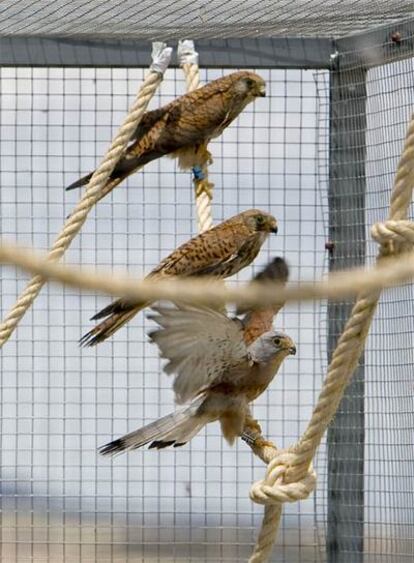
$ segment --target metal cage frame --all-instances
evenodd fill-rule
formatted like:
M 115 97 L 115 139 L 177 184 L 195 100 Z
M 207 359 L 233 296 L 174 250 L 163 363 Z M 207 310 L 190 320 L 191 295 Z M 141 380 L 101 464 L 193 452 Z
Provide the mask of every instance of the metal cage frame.
M 341 100 L 340 110 L 330 114 L 329 141 L 329 176 L 328 183 L 329 229 L 330 239 L 335 242 L 335 251 L 330 253 L 329 265 L 330 271 L 365 263 L 365 238 L 364 209 L 366 188 L 364 158 L 366 147 L 365 131 L 366 121 L 366 74 L 369 69 L 412 56 L 414 44 L 414 18 L 351 36 L 340 38 L 301 38 L 297 37 L 217 40 L 197 40 L 197 49 L 204 68 L 221 68 L 324 69 L 330 71 L 329 92 L 331 102 Z M 328 453 L 327 532 L 327 558 L 330 563 L 363 562 L 364 492 L 363 472 L 364 466 L 364 365 L 363 359 L 343 400 L 340 412 L 333 421 L 328 433 Z M 62 67 L 147 67 L 149 60 L 149 41 L 90 41 L 64 38 L 20 37 L 0 37 L 0 66 Z M 357 259 L 350 263 L 346 250 L 350 239 L 349 227 L 341 220 L 341 211 L 337 204 L 339 195 L 343 197 L 349 187 L 345 167 L 354 166 L 353 198 L 357 194 L 358 227 L 360 244 L 356 251 Z M 330 354 L 343 327 L 338 320 L 348 318 L 350 305 L 342 303 L 330 303 L 328 309 L 328 347 Z M 360 432 L 353 436 L 353 456 L 349 455 L 349 420 L 360 428 Z M 358 539 L 351 538 L 349 532 L 349 518 L 359 523 Z M 351 486 L 354 494 L 352 506 L 343 503 L 344 497 Z M 358 117 L 350 116 L 347 111 L 350 104 L 358 108 Z M 361 476 L 358 480 L 349 481 L 351 474 Z M 348 141 L 352 130 L 358 137 Z M 177 61 L 173 60 L 171 67 L 178 67 Z

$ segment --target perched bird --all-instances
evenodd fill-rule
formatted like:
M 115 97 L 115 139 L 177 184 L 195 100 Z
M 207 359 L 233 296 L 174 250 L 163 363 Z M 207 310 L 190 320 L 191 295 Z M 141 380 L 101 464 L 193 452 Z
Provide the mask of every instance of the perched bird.
M 235 311 L 238 315 L 245 313 L 241 321 L 243 326 L 243 332 L 245 343 L 250 344 L 265 332 L 271 330 L 274 318 L 283 306 L 284 302 L 282 301 L 276 304 L 261 308 L 246 310 L 240 307 Z M 285 285 L 289 276 L 289 269 L 285 260 L 280 257 L 276 257 L 255 275 L 251 282 L 252 284 L 261 283 L 267 284 L 270 283 L 277 283 L 281 285 Z
M 159 348 L 162 357 L 169 360 L 163 370 L 168 374 L 176 374 L 173 385 L 177 403 L 189 404 L 164 417 L 101 447 L 100 453 L 110 455 L 150 444 L 149 448 L 163 448 L 171 445 L 175 447 L 182 446 L 198 433 L 206 424 L 219 420 L 225 438 L 231 444 L 243 433 L 246 417 L 251 417 L 249 405 L 268 387 L 286 356 L 296 353 L 296 347 L 291 338 L 282 332 L 268 331 L 247 347 L 244 341 L 242 325 L 221 312 L 209 309 L 179 305 L 175 307 L 154 307 L 155 314 L 150 316 L 160 327 L 149 335 Z
M 181 169 L 186 170 L 196 167 L 202 168 L 211 161 L 211 156 L 207 149 L 207 145 L 210 140 L 221 135 L 224 130 L 243 110 L 254 98 L 266 96 L 266 82 L 258 75 L 249 71 L 240 71 L 224 76 L 178 98 L 158 109 L 146 112 L 136 130 L 123 158 L 119 161 L 111 175 L 105 188 L 102 197 L 108 193 L 126 178 L 146 164 L 165 155 L 177 158 Z M 87 184 L 92 176 L 92 172 L 65 188 L 70 190 Z
M 218 278 L 226 278 L 235 274 L 254 260 L 269 233 L 277 233 L 277 222 L 273 215 L 259 210 L 253 209 L 241 213 L 198 235 L 182 245 L 166 258 L 153 270 L 145 278 L 157 280 L 172 276 L 188 277 L 193 276 L 206 276 Z M 107 338 L 132 318 L 142 309 L 149 305 L 149 302 L 133 302 L 129 300 L 118 299 L 93 316 L 91 320 L 105 319 L 80 339 L 81 345 L 93 346 Z

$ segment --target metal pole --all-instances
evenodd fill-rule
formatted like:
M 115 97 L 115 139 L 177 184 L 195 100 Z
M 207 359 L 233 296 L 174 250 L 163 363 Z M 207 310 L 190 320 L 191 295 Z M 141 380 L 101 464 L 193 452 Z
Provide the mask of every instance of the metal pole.
M 365 172 L 366 150 L 366 70 L 360 67 L 341 70 L 341 56 L 338 55 L 330 75 L 330 111 L 329 186 L 328 190 L 329 210 L 329 271 L 360 265 L 365 262 L 365 197 L 366 183 Z M 327 558 L 329 563 L 363 563 L 364 505 L 364 360 L 363 356 L 340 405 L 338 412 L 329 429 L 327 437 L 328 447 L 328 494 Z M 328 352 L 330 357 L 335 348 L 337 340 L 350 313 L 353 304 L 348 302 L 328 303 Z

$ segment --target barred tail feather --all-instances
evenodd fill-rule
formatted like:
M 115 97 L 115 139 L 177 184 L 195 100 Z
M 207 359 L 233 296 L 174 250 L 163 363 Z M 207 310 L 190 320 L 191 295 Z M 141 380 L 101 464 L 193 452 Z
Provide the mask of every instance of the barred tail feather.
M 106 184 L 102 189 L 96 202 L 96 203 L 102 199 L 108 194 L 123 181 L 128 174 L 117 177 L 110 177 Z M 81 178 L 67 187 L 66 186 L 66 191 L 69 191 L 79 187 L 86 186 L 89 182 L 93 174 L 91 173 Z
M 83 336 L 82 337 L 79 342 L 82 347 L 92 347 L 104 341 L 116 332 L 120 328 L 130 320 L 142 309 L 148 304 L 144 302 L 144 304 L 121 313 L 115 313 L 100 323 Z
M 115 168 L 108 180 L 101 194 L 100 199 L 101 199 L 111 191 L 132 173 L 138 171 L 142 167 L 139 163 L 143 160 L 142 165 L 152 160 L 152 158 L 148 159 L 141 159 L 138 161 L 135 159 L 123 159 Z M 88 184 L 94 172 L 92 172 L 77 180 L 65 188 L 68 191 L 84 186 Z M 156 158 L 163 155 L 157 155 L 153 158 Z
M 119 299 L 111 303 L 96 313 L 90 320 L 98 320 L 105 317 L 108 317 L 113 314 L 119 314 L 128 313 L 135 309 L 138 313 L 142 309 L 149 305 L 150 303 L 146 301 L 138 302 L 132 302 L 128 300 L 123 299 Z
M 201 430 L 207 421 L 197 415 L 197 410 L 205 398 L 198 398 L 186 407 L 169 414 L 141 428 L 107 444 L 99 448 L 99 453 L 103 455 L 114 455 L 126 451 L 139 448 L 149 443 L 151 448 L 161 449 L 172 445 L 176 447 L 182 446 Z

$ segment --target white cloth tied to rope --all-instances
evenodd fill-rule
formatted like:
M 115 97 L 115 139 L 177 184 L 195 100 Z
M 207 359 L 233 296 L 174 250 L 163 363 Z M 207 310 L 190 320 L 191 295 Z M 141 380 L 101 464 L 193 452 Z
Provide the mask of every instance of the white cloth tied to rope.
M 150 66 L 150 69 L 155 72 L 159 73 L 163 75 L 169 65 L 171 58 L 172 52 L 172 48 L 167 46 L 167 44 L 163 42 L 152 42 L 152 58 L 153 62 Z
M 178 44 L 177 52 L 178 60 L 181 67 L 185 64 L 194 64 L 198 65 L 198 54 L 195 49 L 194 40 L 180 40 Z

